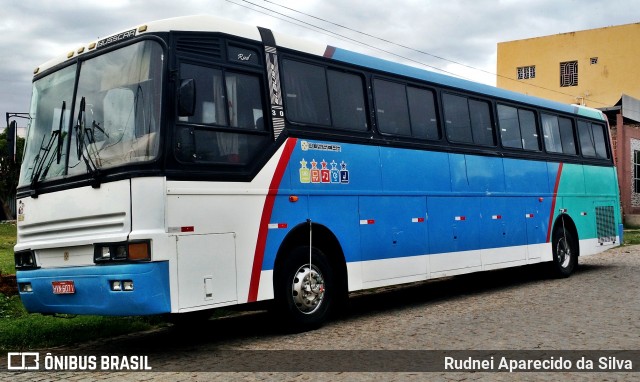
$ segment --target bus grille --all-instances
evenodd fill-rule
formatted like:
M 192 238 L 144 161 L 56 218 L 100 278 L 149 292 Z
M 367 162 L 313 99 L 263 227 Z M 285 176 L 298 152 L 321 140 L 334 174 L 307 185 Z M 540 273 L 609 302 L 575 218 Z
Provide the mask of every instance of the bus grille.
M 598 238 L 598 241 L 600 244 L 610 242 L 616 242 L 616 230 L 614 216 L 614 206 L 597 206 L 596 209 L 596 230 Z
M 25 241 L 50 240 L 91 236 L 124 232 L 127 218 L 126 212 L 114 213 L 93 216 L 51 221 L 43 223 L 25 224 L 20 226 L 19 232 L 20 240 Z

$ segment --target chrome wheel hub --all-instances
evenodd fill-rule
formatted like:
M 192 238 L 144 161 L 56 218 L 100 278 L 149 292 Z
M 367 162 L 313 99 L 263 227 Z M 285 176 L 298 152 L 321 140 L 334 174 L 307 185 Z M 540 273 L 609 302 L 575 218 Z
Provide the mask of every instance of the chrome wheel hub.
M 305 264 L 298 269 L 293 278 L 292 289 L 292 293 L 293 301 L 299 311 L 305 314 L 310 314 L 316 311 L 321 305 L 324 297 L 325 289 L 325 281 L 319 269 L 314 266 L 309 267 L 309 264 Z

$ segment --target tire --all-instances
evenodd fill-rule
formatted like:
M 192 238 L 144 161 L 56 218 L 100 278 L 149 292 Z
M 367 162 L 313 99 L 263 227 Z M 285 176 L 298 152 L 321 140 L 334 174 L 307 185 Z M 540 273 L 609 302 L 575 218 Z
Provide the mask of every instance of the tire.
M 566 230 L 564 227 L 560 226 L 554 232 L 552 239 L 553 260 L 550 268 L 551 268 L 552 275 L 558 278 L 565 278 L 570 276 L 576 269 L 578 261 L 578 249 L 572 233 L 570 230 Z
M 288 330 L 308 330 L 320 327 L 330 316 L 335 305 L 336 285 L 334 278 L 334 273 L 326 257 L 320 250 L 312 248 L 311 269 L 309 267 L 309 247 L 298 247 L 290 252 L 275 275 L 275 296 L 277 312 L 284 320 Z

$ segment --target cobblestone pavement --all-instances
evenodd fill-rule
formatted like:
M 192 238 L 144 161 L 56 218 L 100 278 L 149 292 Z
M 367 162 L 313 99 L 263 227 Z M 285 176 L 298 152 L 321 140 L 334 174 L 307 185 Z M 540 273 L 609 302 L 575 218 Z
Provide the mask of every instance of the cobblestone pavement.
M 86 381 L 206 381 L 264 380 L 317 381 L 355 381 L 376 380 L 403 381 L 524 380 L 619 381 L 640 380 L 640 372 L 537 372 L 533 373 L 391 372 L 378 373 L 364 372 L 206 372 L 220 360 L 220 353 L 229 350 L 290 350 L 298 371 L 319 362 L 308 350 L 563 350 L 640 350 L 640 246 L 614 248 L 602 254 L 580 259 L 579 271 L 567 279 L 547 279 L 540 266 L 533 266 L 468 275 L 360 294 L 351 298 L 348 314 L 315 331 L 293 334 L 284 333 L 265 311 L 208 321 L 190 330 L 168 328 L 85 344 L 72 348 L 45 349 L 40 353 L 110 355 L 114 354 L 147 355 L 154 370 L 173 370 L 165 372 L 0 372 L 0 381 L 54 381 L 63 380 Z M 355 363 L 362 352 L 351 352 Z M 310 359 L 299 360 L 307 354 Z M 6 356 L 1 360 L 6 366 Z

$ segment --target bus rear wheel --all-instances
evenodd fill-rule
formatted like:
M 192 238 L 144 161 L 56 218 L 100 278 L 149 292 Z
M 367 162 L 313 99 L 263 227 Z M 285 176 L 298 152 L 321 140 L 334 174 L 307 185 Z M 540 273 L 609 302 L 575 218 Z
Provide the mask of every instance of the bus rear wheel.
M 276 276 L 275 295 L 278 312 L 290 326 L 288 329 L 301 330 L 307 330 L 319 327 L 328 319 L 332 310 L 335 292 L 334 273 L 325 255 L 318 249 L 312 248 L 310 265 L 309 247 L 299 247 L 290 252 Z
M 578 259 L 577 260 L 578 250 L 571 231 L 566 229 L 563 227 L 558 227 L 554 232 L 552 240 L 553 249 L 553 261 L 551 265 L 551 270 L 554 276 L 561 278 L 569 277 L 574 271 L 577 265 Z

